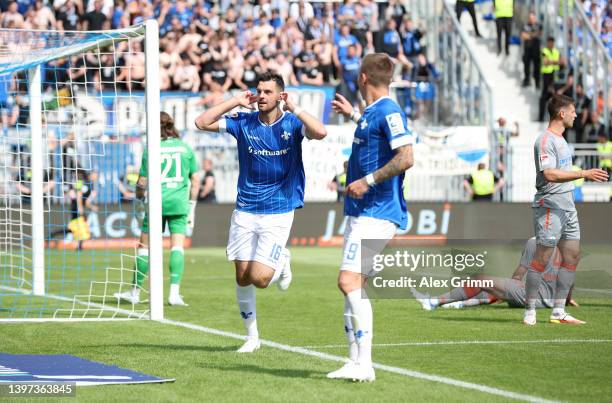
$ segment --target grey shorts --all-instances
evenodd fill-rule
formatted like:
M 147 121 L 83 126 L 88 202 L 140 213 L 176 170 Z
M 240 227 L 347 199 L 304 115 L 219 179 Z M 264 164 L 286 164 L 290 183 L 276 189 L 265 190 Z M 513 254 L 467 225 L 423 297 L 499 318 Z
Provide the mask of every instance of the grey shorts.
M 505 291 L 505 298 L 509 306 L 515 308 L 525 308 L 526 296 L 525 284 L 520 281 L 512 279 L 505 279 L 504 283 Z M 547 288 L 541 286 L 538 290 L 538 297 L 536 301 L 536 309 L 545 308 L 552 308 L 552 296 Z
M 580 240 L 580 229 L 576 210 L 567 210 L 555 209 L 544 207 L 533 207 L 534 221 L 534 225 L 536 240 L 537 244 L 549 247 L 555 247 L 560 240 Z

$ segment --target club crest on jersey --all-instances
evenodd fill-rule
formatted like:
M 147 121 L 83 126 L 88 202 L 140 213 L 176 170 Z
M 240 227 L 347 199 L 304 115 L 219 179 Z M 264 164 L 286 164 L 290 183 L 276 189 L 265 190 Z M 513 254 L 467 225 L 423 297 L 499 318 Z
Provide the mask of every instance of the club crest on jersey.
M 282 135 L 280 136 L 286 141 L 288 141 L 291 135 L 291 133 L 287 131 L 284 131 Z
M 368 125 L 367 122 L 366 118 L 363 118 L 363 119 L 360 125 L 361 130 L 364 130 L 367 126 Z

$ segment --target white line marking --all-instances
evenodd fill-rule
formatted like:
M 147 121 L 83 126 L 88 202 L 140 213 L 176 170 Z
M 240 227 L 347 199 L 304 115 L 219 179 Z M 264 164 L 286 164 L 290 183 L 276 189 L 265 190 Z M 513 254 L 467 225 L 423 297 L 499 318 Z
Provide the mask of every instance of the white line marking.
M 599 289 L 581 288 L 575 288 L 576 291 L 589 292 L 599 293 L 608 294 L 612 294 L 612 290 L 606 289 Z
M 415 346 L 431 346 L 454 345 L 493 345 L 516 344 L 570 344 L 593 343 L 612 343 L 612 339 L 553 339 L 549 340 L 526 340 L 522 341 L 514 340 L 479 340 L 457 341 L 445 341 L 423 342 L 411 342 L 389 343 L 373 344 L 373 347 L 392 347 Z M 339 345 L 328 345 L 306 346 L 302 348 L 313 349 L 321 349 L 346 348 L 345 344 Z
M 414 378 L 436 382 L 472 390 L 513 399 L 534 402 L 556 402 L 535 396 L 525 394 L 517 393 L 483 385 L 457 380 L 441 376 L 433 375 L 397 367 L 374 363 L 373 365 L 376 369 Z M 303 347 L 297 347 L 266 340 L 261 340 L 262 345 L 289 352 L 310 356 L 329 361 L 340 362 L 345 362 L 346 358 L 339 356 L 316 351 Z M 166 324 L 182 327 L 211 334 L 245 341 L 246 337 L 235 333 L 220 330 L 185 322 L 164 319 L 159 322 Z
M 488 386 L 425 373 L 376 363 L 373 363 L 373 367 L 380 370 L 417 379 L 420 379 L 449 385 L 513 399 L 531 402 L 544 403 L 556 402 L 557 401 L 544 399 L 539 397 L 505 390 Z M 262 345 L 289 352 L 310 356 L 324 360 L 338 362 L 345 362 L 347 358 L 339 356 L 316 351 L 303 347 L 297 347 L 266 340 L 261 340 Z M 177 326 L 210 334 L 240 340 L 246 340 L 245 336 L 235 333 L 216 329 L 185 322 L 163 319 L 159 323 Z M 112 311 L 114 310 L 121 314 L 126 310 L 101 305 L 94 303 L 83 303 L 90 306 L 94 306 L 98 305 Z M 66 301 L 66 297 L 47 294 L 46 297 L 59 300 Z M 76 322 L 80 319 L 66 320 L 64 321 Z M 36 321 L 47 321 L 44 319 L 40 319 Z M 5 289 L 12 287 L 6 287 L 0 286 Z

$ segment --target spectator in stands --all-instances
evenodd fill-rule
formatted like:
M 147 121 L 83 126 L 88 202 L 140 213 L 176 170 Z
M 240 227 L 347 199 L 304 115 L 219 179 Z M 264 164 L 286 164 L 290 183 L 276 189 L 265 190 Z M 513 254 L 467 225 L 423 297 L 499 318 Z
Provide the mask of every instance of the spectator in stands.
M 575 101 L 575 105 L 577 117 L 574 123 L 573 129 L 576 135 L 576 142 L 583 143 L 581 142 L 586 142 L 586 138 L 584 136 L 585 132 L 585 128 L 589 120 L 589 112 L 591 105 L 592 101 L 586 94 L 582 84 L 579 79 L 576 85 L 576 93 L 574 97 Z
M 502 32 L 505 38 L 504 47 L 506 56 L 510 55 L 509 48 L 512 29 L 512 23 L 514 12 L 514 0 L 494 0 L 494 10 L 497 34 L 497 52 L 499 56 L 502 51 Z
M 7 28 L 20 29 L 24 27 L 24 19 L 23 15 L 18 12 L 18 3 L 15 1 L 10 2 L 7 11 L 3 13 L 0 20 L 0 24 L 2 28 Z
M 210 91 L 221 92 L 225 92 L 231 87 L 232 81 L 227 74 L 227 70 L 224 65 L 221 59 L 214 59 L 210 70 L 204 74 L 204 83 Z
M 374 47 L 373 36 L 369 26 L 370 22 L 366 15 L 363 14 L 363 7 L 357 3 L 354 8 L 354 13 L 352 27 L 351 32 L 357 39 L 365 53 L 369 53 L 374 52 Z
M 521 32 L 521 40 L 523 41 L 524 55 L 523 53 L 524 74 L 523 87 L 529 87 L 532 71 L 536 87 L 539 88 L 540 84 L 540 74 L 541 53 L 540 49 L 541 45 L 542 26 L 537 21 L 536 13 L 532 11 L 529 14 L 528 20 Z
M 464 10 L 467 9 L 470 16 L 472 20 L 475 33 L 477 38 L 483 38 L 479 31 L 475 8 L 475 0 L 457 0 L 455 7 L 456 16 L 459 21 L 461 20 L 461 16 Z
M 133 47 L 124 56 L 124 65 L 119 68 L 120 72 L 117 76 L 117 81 L 122 84 L 128 91 L 135 90 L 140 90 L 144 89 L 145 67 L 145 57 L 142 48 L 141 42 L 133 41 L 129 44 Z
M 340 90 L 339 92 L 347 98 L 352 105 L 357 106 L 358 104 L 358 87 L 357 82 L 359 74 L 361 59 L 358 55 L 357 45 L 350 45 L 344 58 L 341 59 L 341 65 L 342 77 Z
M 131 202 L 135 200 L 136 194 L 136 189 L 139 173 L 137 169 L 133 165 L 128 165 L 125 174 L 121 176 L 117 184 L 117 186 L 121 195 L 120 198 L 121 202 Z
M 94 9 L 86 13 L 83 17 L 83 22 L 82 29 L 88 31 L 96 31 L 103 30 L 107 21 L 107 17 L 102 11 L 102 0 L 94 0 Z
M 37 0 L 34 5 L 35 16 L 34 19 L 34 29 L 39 29 L 43 30 L 54 29 L 56 26 L 56 19 L 54 14 L 48 6 L 44 4 L 42 0 Z
M 591 143 L 598 142 L 598 138 L 603 137 L 607 139 L 609 136 L 607 132 L 599 111 L 596 109 L 591 112 L 589 121 L 585 128 L 585 138 L 586 142 Z
M 331 83 L 334 78 L 333 75 L 333 67 L 334 51 L 332 43 L 330 41 L 328 36 L 323 36 L 320 41 L 320 42 L 315 45 L 314 49 L 314 53 L 316 54 L 319 67 L 323 75 L 323 79 L 325 83 Z
M 319 86 L 324 84 L 323 75 L 319 68 L 318 62 L 315 56 L 307 62 L 305 66 L 302 70 L 300 77 L 300 83 L 304 85 L 310 85 Z
M 413 114 L 413 119 L 422 116 L 428 112 L 435 95 L 435 86 L 433 85 L 438 76 L 438 73 L 432 64 L 427 59 L 424 53 L 420 53 L 416 58 L 416 63 L 412 69 L 410 79 L 414 83 L 418 83 L 415 91 L 416 107 Z
M 235 85 L 242 90 L 246 90 L 254 88 L 257 86 L 258 80 L 263 72 L 259 63 L 257 56 L 255 52 L 251 52 L 247 57 L 244 64 L 242 73 L 239 79 L 235 81 Z
M 20 166 L 14 179 L 18 193 L 21 197 L 22 204 L 31 204 L 31 196 L 32 188 L 31 184 L 32 174 L 31 166 L 28 160 L 24 166 Z M 46 168 L 43 172 L 43 197 L 46 199 L 51 196 L 55 183 L 53 176 L 53 171 Z
M 335 36 L 334 43 L 336 48 L 334 63 L 337 69 L 341 70 L 341 63 L 342 59 L 346 58 L 349 51 L 349 46 L 355 46 L 355 52 L 357 55 L 361 55 L 362 49 L 357 39 L 354 35 L 350 34 L 350 29 L 349 25 L 345 23 L 341 27 L 339 33 Z
M 214 174 L 213 169 L 213 163 L 209 158 L 205 158 L 202 162 L 202 172 L 199 174 L 202 179 L 200 189 L 198 195 L 198 201 L 205 203 L 217 203 L 216 198 L 215 189 L 216 183 Z
M 337 192 L 337 202 L 342 202 L 344 201 L 346 186 L 347 175 L 348 165 L 348 161 L 344 161 L 343 166 L 343 171 L 337 175 L 335 175 L 331 182 L 328 184 L 328 188 L 333 191 Z
M 609 137 L 604 134 L 606 133 L 599 133 L 596 147 L 599 161 L 598 167 L 605 170 L 610 174 L 612 173 L 612 142 Z
M 390 56 L 395 59 L 399 58 L 400 53 L 404 54 L 403 53 L 401 41 L 401 38 L 397 30 L 396 22 L 393 18 L 387 21 L 383 35 L 382 51 Z
M 173 77 L 173 85 L 180 90 L 195 93 L 199 92 L 201 83 L 198 68 L 191 61 L 189 55 L 183 53 L 180 57 L 180 62 L 175 69 Z
M 4 75 L 0 75 L 0 119 L 2 126 L 2 134 L 4 137 L 8 136 L 8 127 L 16 125 L 19 112 L 19 107 L 15 104 L 13 94 L 15 90 L 15 80 L 12 74 L 8 74 Z
M 546 47 L 542 51 L 542 64 L 541 68 L 542 78 L 542 92 L 540 98 L 538 119 L 540 122 L 544 121 L 545 110 L 547 102 L 555 91 L 554 89 L 554 85 L 556 74 L 560 69 L 561 65 L 560 52 L 555 46 L 555 42 L 554 37 L 548 37 Z
M 424 32 L 415 28 L 412 19 L 406 15 L 400 28 L 400 34 L 402 42 L 402 47 L 404 54 L 409 61 L 414 64 L 417 56 L 425 51 L 421 44 L 421 40 L 424 36 Z
M 471 174 L 468 178 L 464 180 L 464 187 L 473 201 L 492 201 L 495 193 L 499 191 L 504 184 L 504 179 L 496 175 L 489 169 L 488 169 L 484 163 L 479 163 L 476 171 Z
M 74 0 L 66 0 L 65 3 L 56 9 L 56 16 L 57 30 L 70 31 L 78 30 L 80 27 L 79 19 L 80 20 L 78 11 L 73 1 Z
M 270 61 L 268 65 L 268 69 L 282 76 L 284 81 L 288 85 L 298 85 L 297 79 L 294 73 L 292 64 L 289 62 L 287 54 L 283 52 L 279 52 L 276 56 L 274 60 Z
M 394 21 L 395 27 L 399 27 L 401 24 L 403 19 L 406 14 L 406 10 L 402 3 L 398 0 L 390 0 L 385 11 L 385 21 Z

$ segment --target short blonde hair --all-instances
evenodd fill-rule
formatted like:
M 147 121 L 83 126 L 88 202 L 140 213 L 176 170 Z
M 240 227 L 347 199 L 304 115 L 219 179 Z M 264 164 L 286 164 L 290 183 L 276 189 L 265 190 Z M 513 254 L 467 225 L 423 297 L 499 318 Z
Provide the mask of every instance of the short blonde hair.
M 371 85 L 378 87 L 383 86 L 388 87 L 390 84 L 393 76 L 394 64 L 390 57 L 384 53 L 373 53 L 365 56 L 363 59 L 360 72 L 366 75 Z

